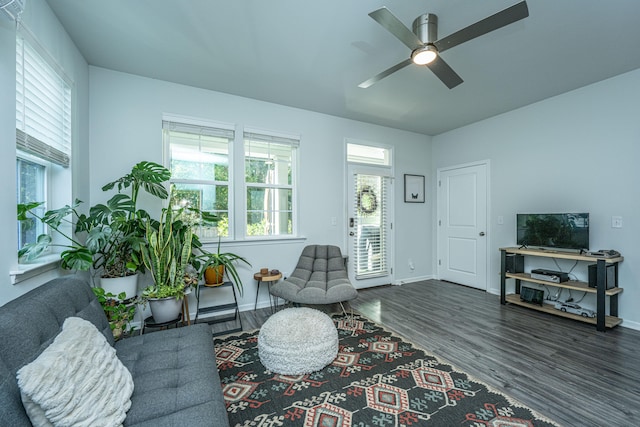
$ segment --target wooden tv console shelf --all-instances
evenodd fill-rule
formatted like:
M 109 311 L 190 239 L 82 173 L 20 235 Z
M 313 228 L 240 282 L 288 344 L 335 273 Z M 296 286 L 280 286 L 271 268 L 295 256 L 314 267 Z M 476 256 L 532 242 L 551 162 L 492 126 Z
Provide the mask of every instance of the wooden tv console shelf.
M 624 258 L 620 256 L 610 258 L 596 257 L 574 253 L 551 250 L 531 249 L 511 247 L 507 248 L 500 248 L 501 254 L 501 304 L 511 303 L 544 312 L 589 323 L 596 325 L 598 331 L 604 331 L 608 328 L 612 328 L 620 324 L 623 320 L 618 317 L 618 295 L 624 290 L 618 286 L 618 265 Z M 582 262 L 596 263 L 596 288 L 590 287 L 588 283 L 572 280 L 559 283 L 532 278 L 529 273 L 513 273 L 507 272 L 506 259 L 508 254 L 515 254 L 525 256 L 572 260 Z M 520 287 L 522 281 L 543 285 L 596 294 L 596 318 L 584 317 L 576 314 L 560 311 L 547 304 L 539 305 L 533 304 L 520 300 Z M 606 277 L 606 264 L 613 265 L 615 276 L 615 285 L 607 290 Z M 515 279 L 515 294 L 506 295 L 506 279 Z M 609 309 L 610 315 L 606 315 L 606 305 L 607 297 L 609 297 Z

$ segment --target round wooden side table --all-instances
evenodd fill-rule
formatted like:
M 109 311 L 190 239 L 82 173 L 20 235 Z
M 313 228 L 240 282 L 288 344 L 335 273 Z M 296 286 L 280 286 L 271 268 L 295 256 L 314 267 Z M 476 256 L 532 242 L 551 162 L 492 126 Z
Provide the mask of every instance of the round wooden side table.
M 274 275 L 267 273 L 268 274 L 254 273 L 254 278 L 257 282 L 256 297 L 254 307 L 254 312 L 257 308 L 257 304 L 260 286 L 260 284 L 266 282 L 268 285 L 269 294 L 270 306 L 272 313 L 274 310 L 274 305 L 273 298 L 270 292 L 270 287 L 271 283 L 276 281 L 282 278 L 282 273 L 278 273 Z

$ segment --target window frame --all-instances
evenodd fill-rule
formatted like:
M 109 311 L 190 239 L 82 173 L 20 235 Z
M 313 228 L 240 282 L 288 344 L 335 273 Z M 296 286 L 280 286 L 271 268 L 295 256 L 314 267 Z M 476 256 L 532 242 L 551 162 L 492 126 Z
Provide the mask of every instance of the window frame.
M 16 70 L 15 74 L 16 90 L 16 168 L 18 161 L 32 162 L 44 167 L 43 182 L 43 199 L 33 201 L 42 202 L 44 211 L 59 205 L 70 204 L 72 197 L 72 151 L 75 135 L 74 131 L 76 110 L 75 85 L 53 58 L 39 43 L 34 35 L 23 25 L 19 25 L 16 34 Z M 55 120 L 53 126 L 44 126 L 38 121 L 46 121 L 39 111 L 43 111 Z M 28 271 L 39 264 L 35 261 L 27 265 L 21 264 L 15 257 L 20 272 Z M 20 203 L 18 195 L 20 181 L 15 179 L 16 202 Z M 42 255 L 43 263 L 49 263 L 47 255 Z M 53 256 L 56 251 L 49 248 L 46 252 Z M 43 223 L 43 232 L 48 233 L 48 227 Z M 53 235 L 54 245 L 60 237 Z M 18 247 L 21 239 L 16 235 Z M 48 97 L 53 92 L 55 99 Z M 34 77 L 45 75 L 45 79 Z M 17 234 L 21 227 L 16 226 Z M 30 88 L 43 89 L 34 91 Z
M 73 167 L 72 159 L 73 150 L 77 143 L 77 89 L 73 80 L 41 44 L 36 37 L 22 22 L 18 22 L 16 31 L 15 50 L 16 68 L 15 72 L 16 132 L 16 163 L 20 157 L 28 161 L 33 161 L 46 166 L 46 172 L 44 178 L 44 210 L 72 203 Z M 24 132 L 25 128 L 18 125 L 19 104 L 18 77 L 20 72 L 23 77 L 24 53 L 19 51 L 20 42 L 28 44 L 28 49 L 32 49 L 46 67 L 56 75 L 66 86 L 67 93 L 64 99 L 68 102 L 66 111 L 68 119 L 66 123 L 67 141 L 62 150 L 58 150 Z M 60 262 L 60 249 L 51 247 L 48 254 L 41 255 L 38 259 L 23 265 L 19 262 L 16 250 L 9 273 L 11 285 L 16 285 L 27 280 L 41 277 L 46 274 L 50 276 Z M 54 245 L 61 242 L 63 238 L 55 234 L 52 236 Z M 17 179 L 14 185 L 16 197 L 19 190 Z M 63 229 L 68 233 L 73 233 L 71 225 Z M 19 240 L 16 233 L 16 247 Z M 48 232 L 46 224 L 43 231 Z M 19 63 L 20 57 L 23 61 Z
M 242 228 L 244 239 L 249 240 L 272 240 L 298 238 L 299 234 L 297 207 L 298 203 L 297 199 L 298 195 L 298 176 L 300 137 L 297 135 L 287 134 L 265 130 L 252 128 L 245 128 L 242 133 L 241 147 L 242 151 L 243 183 L 243 208 L 244 208 Z M 249 235 L 248 232 L 248 200 L 247 196 L 249 187 L 253 187 L 269 189 L 282 189 L 291 190 L 291 218 L 292 226 L 290 234 Z M 291 150 L 291 184 L 272 184 L 247 182 L 246 169 L 246 142 L 252 135 L 257 142 L 271 143 L 283 146 L 289 146 Z
M 47 202 L 50 198 L 49 191 L 50 186 L 49 185 L 51 170 L 51 163 L 30 154 L 17 150 L 16 158 L 16 162 L 29 162 L 40 166 L 44 168 L 43 174 L 42 191 L 42 200 L 22 200 L 19 196 L 19 190 L 18 186 L 22 183 L 18 179 L 19 172 L 17 163 L 16 166 L 16 199 L 18 204 L 39 201 L 45 202 L 41 210 L 46 211 L 47 207 Z M 19 250 L 22 243 L 28 243 L 26 242 L 21 242 L 20 231 L 20 222 L 18 222 L 18 229 L 17 250 Z M 47 224 L 42 223 L 42 228 L 39 234 L 48 232 L 48 228 Z M 49 248 L 43 252 L 47 254 L 51 252 L 51 248 Z
M 174 184 L 211 185 L 227 185 L 227 198 L 228 232 L 228 236 L 207 236 L 202 233 L 198 233 L 200 240 L 204 243 L 216 242 L 219 238 L 222 241 L 231 241 L 235 240 L 235 206 L 233 202 L 234 186 L 234 151 L 235 141 L 237 133 L 234 125 L 224 123 L 167 114 L 163 114 L 162 120 L 163 126 L 163 154 L 165 167 L 171 171 L 171 142 L 166 136 L 166 130 L 170 131 L 172 129 L 165 129 L 165 123 L 176 126 L 185 126 L 184 132 L 187 133 L 189 127 L 205 129 L 213 131 L 233 132 L 233 137 L 228 140 L 228 181 L 199 179 L 171 178 L 169 182 L 170 186 Z M 170 200 L 166 200 L 165 207 L 169 204 Z
M 299 148 L 300 136 L 246 127 L 240 124 L 232 124 L 172 114 L 164 113 L 161 121 L 188 125 L 230 130 L 234 130 L 234 139 L 230 141 L 229 154 L 228 208 L 229 216 L 229 225 L 228 236 L 220 237 L 220 241 L 236 243 L 301 239 L 298 223 L 298 192 Z M 252 133 L 274 138 L 295 140 L 297 143 L 292 150 L 291 167 L 291 175 L 292 207 L 291 211 L 292 225 L 292 234 L 249 236 L 247 232 L 247 191 L 245 167 L 245 133 Z M 165 138 L 163 132 L 163 164 L 171 171 L 170 141 Z M 218 241 L 218 237 L 211 237 L 201 236 L 200 240 L 205 244 L 213 243 Z M 198 183 L 200 180 L 172 179 L 169 183 Z M 279 187 L 278 185 L 269 184 L 270 188 Z M 169 206 L 167 201 L 164 206 Z

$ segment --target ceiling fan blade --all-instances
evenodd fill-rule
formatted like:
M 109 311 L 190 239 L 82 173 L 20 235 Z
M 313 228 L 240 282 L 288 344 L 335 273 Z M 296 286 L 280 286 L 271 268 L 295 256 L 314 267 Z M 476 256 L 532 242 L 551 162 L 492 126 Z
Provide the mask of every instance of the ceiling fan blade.
M 422 46 L 423 42 L 419 38 L 385 7 L 383 7 L 368 14 L 372 18 L 412 50 Z
M 457 86 L 463 82 L 462 78 L 438 55 L 435 60 L 430 63 L 425 65 L 450 89 L 451 89 Z
M 412 60 L 410 58 L 397 64 L 384 71 L 369 79 L 357 85 L 361 88 L 368 88 L 382 79 L 399 70 L 411 64 Z
M 526 2 L 525 0 L 512 6 L 454 33 L 439 40 L 433 43 L 440 53 L 455 46 L 510 24 L 530 16 Z

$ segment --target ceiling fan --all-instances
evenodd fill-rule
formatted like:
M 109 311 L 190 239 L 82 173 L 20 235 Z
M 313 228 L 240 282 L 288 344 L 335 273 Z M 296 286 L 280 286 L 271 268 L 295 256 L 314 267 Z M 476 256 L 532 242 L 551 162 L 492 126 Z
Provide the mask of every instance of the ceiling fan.
M 360 84 L 359 87 L 366 88 L 395 72 L 413 63 L 427 66 L 450 90 L 463 82 L 462 78 L 443 60 L 440 54 L 446 50 L 527 17 L 529 13 L 526 1 L 522 1 L 443 38 L 437 40 L 437 16 L 429 13 L 421 15 L 414 20 L 412 32 L 395 16 L 385 7 L 379 9 L 369 13 L 369 16 L 411 49 L 411 57 L 395 65 Z

